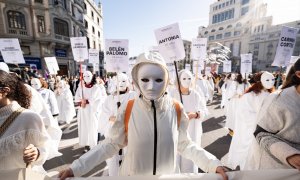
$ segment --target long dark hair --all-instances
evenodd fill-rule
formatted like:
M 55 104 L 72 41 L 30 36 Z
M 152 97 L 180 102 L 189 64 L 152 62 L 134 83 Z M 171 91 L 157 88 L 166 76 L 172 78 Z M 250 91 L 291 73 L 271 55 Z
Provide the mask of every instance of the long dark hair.
M 287 77 L 286 75 L 286 79 L 283 84 L 282 89 L 284 89 L 288 88 L 292 86 L 295 86 L 300 85 L 300 78 L 296 76 L 295 72 L 296 73 L 295 65 L 298 64 L 300 64 L 300 59 L 298 59 L 294 65 L 293 65 L 289 71 Z
M 6 87 L 10 88 L 10 92 L 8 93 L 6 97 L 11 100 L 17 101 L 21 107 L 28 108 L 30 107 L 31 98 L 31 94 L 30 92 L 23 83 L 16 75 L 7 73 L 7 72 L 0 70 L 0 87 Z

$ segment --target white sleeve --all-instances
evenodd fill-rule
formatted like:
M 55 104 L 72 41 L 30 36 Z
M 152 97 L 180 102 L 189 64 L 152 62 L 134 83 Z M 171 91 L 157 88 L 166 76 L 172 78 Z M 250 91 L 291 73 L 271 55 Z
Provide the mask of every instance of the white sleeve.
M 70 167 L 72 170 L 74 174 L 74 176 L 80 176 L 87 173 L 99 164 L 100 164 L 106 160 L 119 152 L 119 149 L 123 148 L 127 143 L 126 142 L 126 138 L 124 124 L 124 119 L 125 109 L 123 112 L 118 115 L 117 120 L 112 127 L 108 137 L 103 141 L 95 147 L 85 154 L 78 159 L 73 162 Z
M 59 114 L 59 110 L 56 98 L 54 92 L 53 93 L 50 89 L 49 92 L 49 99 L 51 106 L 52 115 L 56 115 Z
M 181 112 L 181 118 L 179 130 L 178 145 L 178 152 L 184 157 L 191 160 L 199 167 L 204 171 L 206 172 L 215 173 L 218 166 L 221 166 L 221 162 L 213 155 L 202 148 L 198 146 L 193 142 L 191 141 L 190 136 L 189 136 L 187 131 L 188 123 L 188 116 L 187 116 L 182 107 Z

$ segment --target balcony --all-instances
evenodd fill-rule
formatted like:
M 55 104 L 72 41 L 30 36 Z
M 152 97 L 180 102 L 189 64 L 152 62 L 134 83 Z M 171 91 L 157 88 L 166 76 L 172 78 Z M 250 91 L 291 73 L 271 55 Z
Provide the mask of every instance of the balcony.
M 27 30 L 19 29 L 17 29 L 9 28 L 8 31 L 9 34 L 12 34 L 24 36 L 28 36 Z
M 70 41 L 70 38 L 66 36 L 58 35 L 60 34 L 55 34 L 55 39 L 57 39 L 63 41 Z

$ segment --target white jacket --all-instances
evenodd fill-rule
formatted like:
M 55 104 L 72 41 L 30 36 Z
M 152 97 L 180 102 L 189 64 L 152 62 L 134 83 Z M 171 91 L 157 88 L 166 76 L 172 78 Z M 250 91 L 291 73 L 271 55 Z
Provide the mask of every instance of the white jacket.
M 149 101 L 136 97 L 132 110 L 128 126 L 128 136 L 126 136 L 124 129 L 124 119 L 126 104 L 121 106 L 120 113 L 110 132 L 109 136 L 100 144 L 87 153 L 82 156 L 77 160 L 72 163 L 71 168 L 75 176 L 79 176 L 84 174 L 91 170 L 92 168 L 118 153 L 119 149 L 127 146 L 127 150 L 121 168 L 120 175 L 126 176 L 129 175 L 152 175 L 153 170 L 154 148 L 154 118 L 152 109 Z M 220 161 L 214 156 L 192 142 L 187 132 L 188 122 L 188 118 L 183 108 L 181 108 L 181 119 L 180 126 L 177 125 L 177 114 L 173 103 L 173 99 L 170 96 L 166 95 L 155 101 L 156 110 L 158 139 L 157 137 L 157 157 L 156 155 L 157 164 L 156 169 L 157 175 L 175 173 L 176 159 L 177 152 L 181 154 L 184 158 L 192 159 L 196 165 L 206 172 L 216 172 L 217 166 L 220 166 Z

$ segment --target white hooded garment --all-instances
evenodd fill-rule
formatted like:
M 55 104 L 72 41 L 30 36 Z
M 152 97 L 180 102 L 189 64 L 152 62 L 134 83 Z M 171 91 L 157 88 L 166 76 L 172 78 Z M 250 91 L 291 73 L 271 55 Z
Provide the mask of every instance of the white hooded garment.
M 73 100 L 73 96 L 70 89 L 65 85 L 61 90 L 60 93 L 58 90 L 56 93 L 56 97 L 58 105 L 59 111 L 58 121 L 62 121 L 67 123 L 68 125 L 73 119 L 73 118 L 76 114 L 76 113 Z M 64 84 L 63 82 L 62 84 Z
M 112 127 L 108 137 L 100 144 L 87 153 L 82 156 L 77 160 L 72 163 L 71 168 L 75 176 L 79 176 L 84 174 L 100 163 L 118 153 L 119 149 L 126 146 L 127 150 L 121 167 L 120 175 L 126 176 L 131 175 L 152 175 L 153 171 L 154 145 L 154 117 L 150 102 L 142 98 L 136 97 L 132 109 L 128 127 L 128 135 L 125 134 L 124 119 L 126 104 L 121 107 L 116 121 Z M 217 166 L 220 166 L 220 161 L 216 159 L 213 155 L 209 153 L 192 142 L 187 132 L 188 122 L 188 118 L 183 108 L 181 108 L 181 118 L 180 125 L 177 124 L 177 113 L 174 106 L 173 99 L 168 95 L 163 95 L 162 97 L 155 101 L 157 124 L 157 154 L 156 173 L 157 175 L 175 173 L 176 157 L 178 151 L 184 158 L 193 159 L 194 163 L 206 172 L 216 172 Z M 135 83 L 137 74 L 133 73 L 132 75 Z
M 262 105 L 263 100 L 271 93 L 264 91 L 260 92 L 262 93 L 256 94 L 253 92 L 248 93 L 243 95 L 239 102 L 239 104 L 236 109 L 237 113 L 236 116 L 235 127 L 235 131 L 231 143 L 228 155 L 228 166 L 232 168 L 236 168 L 239 164 L 241 169 L 244 169 L 250 146 L 254 138 L 253 134 L 255 130 L 257 122 L 257 115 Z
M 83 99 L 87 99 L 89 103 L 88 105 L 87 103 L 85 108 L 80 107 L 78 110 L 78 116 L 77 114 L 78 121 L 78 125 L 79 145 L 82 146 L 88 146 L 93 147 L 97 145 L 98 131 L 98 121 L 97 117 L 99 112 L 100 114 L 102 104 L 105 99 L 101 93 L 102 92 L 100 87 L 96 85 L 93 85 L 93 86 L 89 88 L 84 85 L 83 86 L 79 85 L 75 95 L 75 102 L 79 102 Z
M 110 95 L 108 96 L 103 104 L 101 113 L 99 117 L 99 129 L 100 133 L 105 135 L 105 137 L 108 137 L 111 129 L 114 123 L 109 120 L 110 117 L 113 116 L 117 117 L 118 113 L 117 101 L 118 103 L 120 97 L 120 101 L 121 105 L 123 104 L 127 104 L 128 100 L 133 99 L 135 99 L 134 98 L 136 94 L 133 90 L 129 92 L 124 94 L 119 94 L 119 99 L 117 95 Z M 108 165 L 109 176 L 117 176 L 119 173 L 119 161 L 121 160 L 118 154 L 116 154 L 111 158 L 107 160 L 106 161 Z
M 47 107 L 50 111 L 52 115 L 56 115 L 60 113 L 57 103 L 57 100 L 56 100 L 54 92 L 48 89 L 42 88 L 38 89 L 40 90 L 36 90 L 39 92 L 47 106 Z

